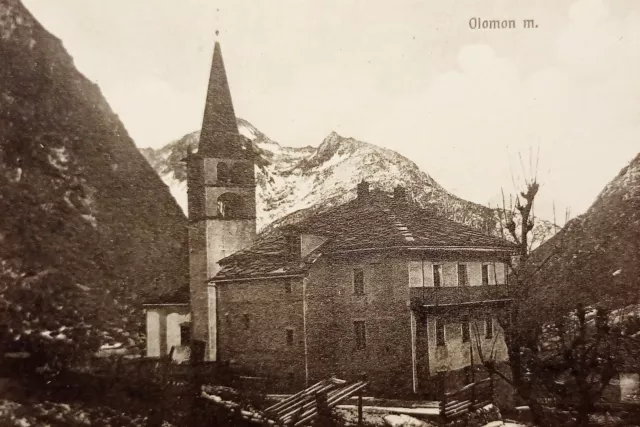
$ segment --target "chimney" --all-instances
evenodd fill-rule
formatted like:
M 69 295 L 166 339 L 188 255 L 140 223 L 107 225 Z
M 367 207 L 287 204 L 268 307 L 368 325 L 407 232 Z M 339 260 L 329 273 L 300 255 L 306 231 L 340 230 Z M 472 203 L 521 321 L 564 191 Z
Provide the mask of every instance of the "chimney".
M 394 201 L 403 203 L 407 201 L 406 189 L 403 186 L 399 185 L 394 188 L 394 193 L 393 191 L 394 197 Z
M 300 259 L 301 255 L 301 235 L 291 231 L 290 230 L 286 236 L 287 245 L 286 252 L 286 256 L 287 260 L 293 260 Z
M 359 199 L 363 199 L 368 197 L 369 193 L 369 183 L 363 179 L 357 186 L 357 198 Z

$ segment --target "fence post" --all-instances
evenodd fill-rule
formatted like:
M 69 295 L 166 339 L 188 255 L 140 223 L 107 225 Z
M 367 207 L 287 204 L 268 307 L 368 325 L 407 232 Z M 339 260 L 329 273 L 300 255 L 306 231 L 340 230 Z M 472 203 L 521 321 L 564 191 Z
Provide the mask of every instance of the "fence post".
M 490 398 L 492 403 L 496 402 L 495 401 L 495 397 L 494 380 L 494 374 L 492 370 L 490 373 Z
M 475 404 L 476 402 L 476 384 L 475 382 L 471 384 L 471 404 L 472 408 Z
M 358 426 L 361 427 L 363 426 L 363 389 L 358 390 Z M 360 377 L 361 381 L 366 381 L 366 376 L 367 375 L 363 374 Z
M 446 411 L 446 389 L 444 372 L 440 372 L 438 375 L 438 385 L 440 397 L 440 414 L 444 425 L 447 422 Z
M 363 400 L 362 391 L 359 391 L 358 400 L 358 427 L 362 427 L 363 423 Z
M 316 419 L 314 424 L 318 426 L 323 426 L 331 424 L 331 413 L 328 405 L 326 392 L 320 392 L 316 394 L 315 398 L 316 402 Z

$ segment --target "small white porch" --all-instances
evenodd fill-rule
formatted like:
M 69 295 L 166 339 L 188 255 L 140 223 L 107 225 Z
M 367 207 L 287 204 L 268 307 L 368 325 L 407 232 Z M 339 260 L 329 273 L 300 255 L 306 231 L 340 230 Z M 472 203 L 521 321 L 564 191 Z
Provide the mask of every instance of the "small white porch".
M 146 357 L 162 357 L 168 355 L 172 347 L 184 345 L 188 345 L 191 337 L 191 316 L 189 304 L 147 304 L 145 307 L 146 314 L 147 346 Z

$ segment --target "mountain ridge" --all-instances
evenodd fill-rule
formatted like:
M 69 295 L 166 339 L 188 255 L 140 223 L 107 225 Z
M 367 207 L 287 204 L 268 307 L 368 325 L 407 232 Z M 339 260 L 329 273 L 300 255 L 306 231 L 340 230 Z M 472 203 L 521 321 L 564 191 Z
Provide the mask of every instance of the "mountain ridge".
M 257 166 L 257 187 L 258 230 L 269 231 L 278 226 L 294 222 L 322 209 L 346 202 L 356 196 L 356 184 L 363 180 L 369 181 L 372 189 L 392 192 L 395 186 L 402 185 L 407 189 L 407 195 L 423 207 L 431 209 L 456 221 L 499 235 L 499 211 L 476 203 L 464 200 L 450 193 L 409 159 L 392 150 L 350 137 L 344 137 L 332 130 L 317 147 L 309 146 L 296 148 L 283 146 L 270 138 L 246 120 L 238 117 L 238 126 L 240 133 L 251 140 L 261 162 Z M 182 207 L 186 209 L 186 171 L 184 163 L 179 162 L 184 156 L 188 146 L 196 151 L 199 134 L 197 130 L 158 149 L 142 148 L 142 153 L 170 188 L 173 195 Z M 550 222 L 541 221 L 535 229 L 539 240 L 554 232 Z

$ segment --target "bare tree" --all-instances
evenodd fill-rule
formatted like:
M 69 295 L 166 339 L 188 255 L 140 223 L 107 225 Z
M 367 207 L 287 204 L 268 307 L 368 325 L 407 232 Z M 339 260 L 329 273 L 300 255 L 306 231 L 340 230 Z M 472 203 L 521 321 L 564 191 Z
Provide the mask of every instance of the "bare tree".
M 476 327 L 476 353 L 484 367 L 511 385 L 517 394 L 530 408 L 533 420 L 538 425 L 545 425 L 544 402 L 563 403 L 572 410 L 577 426 L 588 426 L 590 414 L 606 388 L 626 361 L 638 354 L 638 339 L 632 337 L 629 325 L 638 325 L 638 321 L 617 322 L 602 308 L 590 309 L 580 306 L 570 314 L 566 312 L 552 324 L 531 316 L 524 310 L 530 305 L 533 292 L 540 292 L 538 274 L 563 248 L 564 231 L 560 230 L 554 242 L 533 260 L 531 256 L 531 233 L 535 224 L 534 203 L 541 185 L 535 179 L 525 180 L 525 190 L 509 202 L 508 209 L 504 195 L 501 222 L 503 236 L 509 236 L 515 243 L 514 256 L 509 263 L 512 305 L 499 317 L 509 358 L 510 376 L 500 371 L 495 359 L 495 348 L 498 336 L 494 336 L 490 351 L 482 348 L 479 332 Z
M 515 243 L 514 254 L 508 262 L 510 274 L 509 283 L 511 290 L 512 304 L 499 318 L 509 359 L 510 376 L 501 372 L 493 356 L 493 350 L 490 355 L 484 353 L 482 347 L 478 344 L 477 353 L 483 365 L 491 372 L 495 374 L 511 385 L 519 397 L 527 403 L 530 408 L 534 422 L 541 426 L 543 422 L 543 408 L 535 393 L 535 385 L 531 373 L 533 361 L 539 351 L 539 344 L 542 327 L 523 312 L 535 287 L 535 277 L 558 252 L 562 242 L 561 235 L 552 249 L 542 260 L 530 265 L 529 260 L 534 236 L 532 232 L 535 225 L 534 205 L 540 188 L 537 178 L 537 174 L 533 169 L 533 161 L 531 165 L 530 178 L 524 179 L 524 190 L 514 197 L 510 195 L 508 206 L 502 190 L 502 209 L 498 210 L 500 230 L 503 237 L 508 238 Z M 524 166 L 520 157 L 521 166 L 524 173 Z M 496 347 L 494 342 L 492 349 Z

